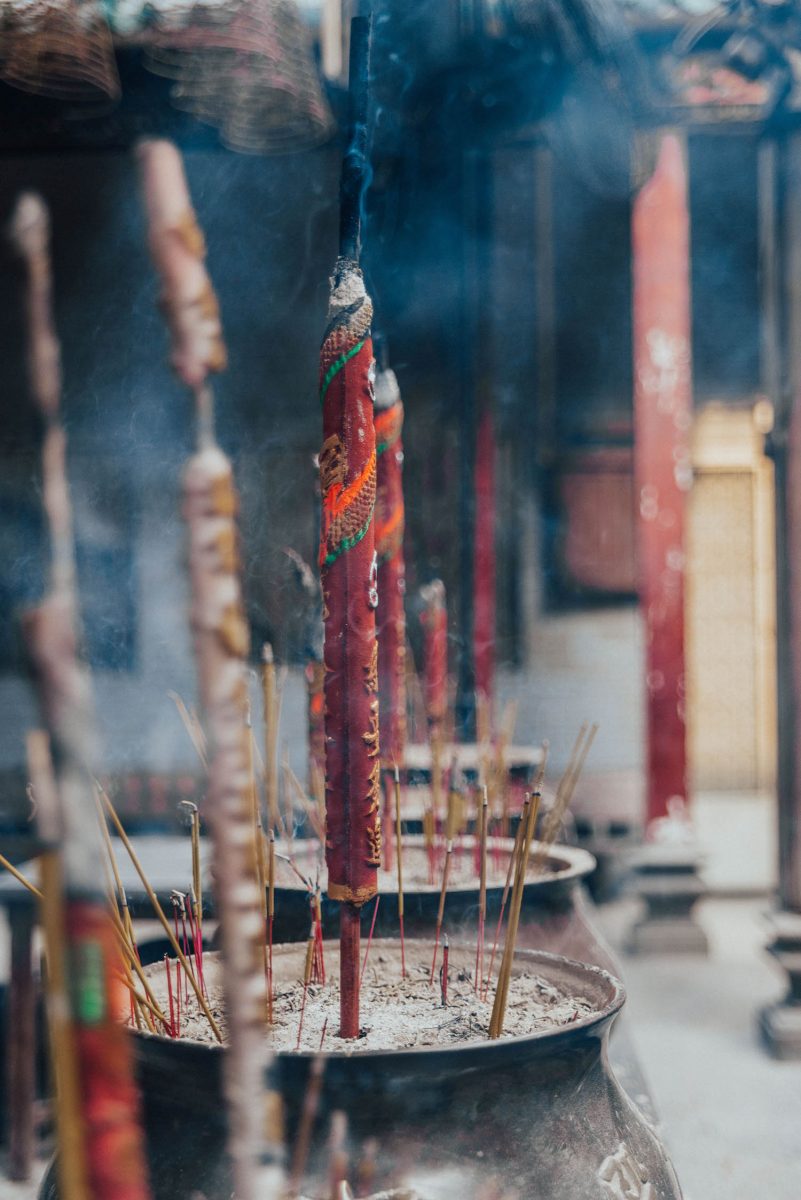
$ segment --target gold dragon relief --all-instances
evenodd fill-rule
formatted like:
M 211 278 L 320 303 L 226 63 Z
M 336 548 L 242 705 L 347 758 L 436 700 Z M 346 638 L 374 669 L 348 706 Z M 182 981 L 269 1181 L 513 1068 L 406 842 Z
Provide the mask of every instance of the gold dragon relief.
M 372 644 L 369 661 L 363 667 L 365 675 L 364 683 L 367 693 L 373 693 L 377 692 L 378 686 L 378 640 L 374 638 Z
M 362 739 L 367 747 L 367 753 L 369 758 L 377 758 L 379 754 L 379 708 L 377 699 L 374 699 L 370 706 L 370 726 L 367 732 L 362 735 Z

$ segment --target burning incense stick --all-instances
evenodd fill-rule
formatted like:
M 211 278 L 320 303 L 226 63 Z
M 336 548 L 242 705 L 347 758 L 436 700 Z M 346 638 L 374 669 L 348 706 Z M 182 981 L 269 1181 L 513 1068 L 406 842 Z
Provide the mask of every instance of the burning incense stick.
M 267 987 L 263 962 L 264 929 L 248 775 L 247 668 L 249 637 L 242 595 L 236 519 L 238 504 L 231 463 L 216 443 L 210 373 L 224 368 L 227 360 L 217 302 L 205 265 L 205 245 L 191 204 L 180 154 L 170 142 L 148 139 L 139 144 L 138 155 L 149 226 L 149 247 L 163 286 L 162 303 L 172 338 L 172 364 L 178 376 L 195 397 L 197 450 L 187 464 L 183 479 L 184 513 L 189 535 L 189 562 L 192 597 L 191 620 L 197 662 L 202 716 L 207 733 L 210 765 L 208 804 L 220 929 L 223 985 L 228 1027 L 228 1048 L 222 1068 L 228 1112 L 228 1149 L 233 1169 L 233 1189 L 239 1200 L 254 1200 L 264 1187 L 264 1130 L 256 1098 L 263 1095 L 268 1052 L 264 1032 L 267 1009 Z M 206 1001 L 198 987 L 195 993 L 208 1016 Z
M 479 820 L 479 845 L 480 849 L 478 935 L 477 941 L 474 990 L 479 991 L 480 982 L 483 978 L 485 922 L 486 917 L 487 869 L 488 810 L 488 797 L 486 784 L 483 790 L 483 798 Z
M 433 985 L 441 928 L 442 928 L 453 847 L 452 841 L 447 841 L 446 850 L 439 901 L 435 933 L 435 940 L 430 979 L 430 984 Z
M 79 1080 L 80 1123 L 87 1193 L 95 1200 L 147 1200 L 149 1191 L 128 1037 L 114 1016 L 115 974 L 118 958 L 97 867 L 103 852 L 94 812 L 92 773 L 97 748 L 90 678 L 77 653 L 78 613 L 71 506 L 66 471 L 66 436 L 60 421 L 60 352 L 52 321 L 48 214 L 40 198 L 27 193 L 17 203 L 10 234 L 27 272 L 26 311 L 29 340 L 29 373 L 31 396 L 45 424 L 42 448 L 43 501 L 49 527 L 52 557 L 48 593 L 39 605 L 25 614 L 24 629 L 45 726 L 49 736 L 62 821 L 63 891 L 46 900 L 62 906 L 69 983 L 65 991 Z M 109 1144 L 124 1148 L 124 1153 L 108 1155 Z
M 375 895 L 381 856 L 380 798 L 380 756 L 378 718 L 378 647 L 375 635 L 375 612 L 378 602 L 374 523 L 376 457 L 371 380 L 373 357 L 370 333 L 372 308 L 359 267 L 362 201 L 368 172 L 368 90 L 371 17 L 357 15 L 351 22 L 350 59 L 351 138 L 343 160 L 340 197 L 340 245 L 330 293 L 327 327 L 320 355 L 320 391 L 323 409 L 323 444 L 319 458 L 322 505 L 319 560 L 325 612 L 326 848 L 329 896 L 340 903 L 340 1036 L 351 1039 L 359 1034 L 360 908 Z
M 508 996 L 508 992 L 526 876 L 528 867 L 531 842 L 536 823 L 540 799 L 539 793 L 533 793 L 517 857 L 509 920 L 504 947 L 504 952 L 498 979 L 489 1030 L 489 1038 L 496 1039 L 502 1035 Z
M 192 985 L 197 1000 L 217 1040 L 222 1041 L 220 1031 L 198 984 L 192 972 L 159 901 L 141 865 L 140 861 L 114 808 L 107 794 L 101 788 L 100 793 L 108 813 L 139 877 L 154 911 L 165 932 L 177 959 L 183 967 Z
M 405 953 L 404 924 L 403 860 L 403 848 L 401 828 L 401 794 L 399 769 L 396 763 L 394 767 L 394 792 L 395 810 L 398 898 L 402 978 L 406 978 Z
M 184 800 L 179 803 L 179 807 L 184 809 L 190 814 L 191 828 L 192 881 L 192 895 L 191 899 L 194 919 L 197 923 L 198 930 L 202 928 L 203 912 L 203 898 L 200 853 L 200 820 L 197 805 L 190 801 Z

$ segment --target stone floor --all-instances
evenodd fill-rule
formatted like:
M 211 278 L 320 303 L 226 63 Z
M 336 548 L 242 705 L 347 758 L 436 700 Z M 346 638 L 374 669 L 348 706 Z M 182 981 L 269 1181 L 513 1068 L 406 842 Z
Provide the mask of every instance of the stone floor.
M 757 1040 L 754 1017 L 760 1006 L 777 998 L 782 989 L 780 975 L 763 950 L 767 934 L 761 921 L 768 904 L 765 900 L 713 898 L 700 905 L 700 919 L 710 937 L 711 953 L 708 960 L 684 956 L 624 960 L 631 1031 L 662 1118 L 664 1130 L 687 1200 L 798 1200 L 801 1195 L 801 1064 L 778 1063 L 768 1058 Z M 604 907 L 598 914 L 608 938 L 619 946 L 637 905 L 625 899 Z

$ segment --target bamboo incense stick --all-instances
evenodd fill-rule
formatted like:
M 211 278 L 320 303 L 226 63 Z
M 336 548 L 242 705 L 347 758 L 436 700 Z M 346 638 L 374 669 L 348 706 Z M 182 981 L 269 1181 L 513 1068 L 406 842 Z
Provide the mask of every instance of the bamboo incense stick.
M 401 828 L 401 793 L 399 768 L 396 763 L 394 767 L 394 789 L 395 811 L 398 894 L 398 904 L 400 937 L 402 978 L 406 978 L 404 926 L 403 857 L 403 846 Z
M 368 938 L 367 946 L 365 952 L 360 975 L 360 988 L 363 981 L 373 937 L 381 896 L 377 893 L 375 900 L 370 928 Z
M 173 691 L 168 691 L 167 695 L 174 703 L 184 726 L 205 771 L 208 772 L 208 760 L 206 750 L 206 742 L 205 735 L 196 714 L 190 712 L 179 694 Z
M 486 997 L 489 987 L 504 916 L 512 881 L 512 877 L 519 854 L 524 831 L 527 823 L 530 799 L 526 794 L 522 807 L 520 819 L 518 823 L 513 849 L 507 865 L 507 870 L 489 966 L 484 984 L 484 1000 Z
M 218 1026 L 203 995 L 198 983 L 190 969 L 182 950 L 174 934 L 157 896 L 146 875 L 124 828 L 107 794 L 101 789 L 101 794 L 107 811 L 141 881 L 153 909 L 167 936 L 176 957 L 184 968 L 191 982 L 197 1000 L 218 1042 L 222 1042 L 222 1037 Z
M 494 1001 L 489 1030 L 489 1039 L 497 1039 L 502 1034 L 508 997 L 508 992 L 526 876 L 533 833 L 536 823 L 540 799 L 539 793 L 534 793 L 531 798 L 528 815 L 517 859 L 510 911 L 503 956 Z
M 0 865 L 20 883 L 24 887 L 39 900 L 43 899 L 41 890 L 28 879 L 4 856 L 0 853 Z
M 319 1106 L 326 1060 L 319 1052 L 312 1061 L 304 1094 L 298 1131 L 293 1152 L 288 1184 L 288 1196 L 293 1197 L 298 1195 L 308 1158 L 313 1128 Z M 325 1032 L 324 1023 L 323 1036 Z
M 304 966 L 303 985 L 303 993 L 296 1046 L 296 1050 L 300 1049 L 302 1032 L 308 989 L 311 980 L 312 968 L 315 946 L 315 928 L 314 923 L 312 923 L 307 943 Z
M 44 425 L 41 449 L 43 502 L 50 536 L 51 558 L 47 592 L 39 604 L 25 612 L 23 626 L 44 725 L 48 733 L 63 826 L 62 851 L 63 890 L 54 902 L 62 902 L 68 986 L 65 990 L 79 1077 L 79 1106 L 87 1191 L 96 1200 L 147 1200 L 150 1192 L 128 1036 L 116 1019 L 114 972 L 118 958 L 97 869 L 103 852 L 95 817 L 91 778 L 98 750 L 90 674 L 78 656 L 79 617 L 71 504 L 66 465 L 66 435 L 61 419 L 60 349 L 52 318 L 49 215 L 40 197 L 27 193 L 18 201 L 11 224 L 11 237 L 26 269 L 25 304 L 29 345 L 28 359 L 30 394 Z M 108 1155 L 108 1145 L 125 1146 L 125 1155 Z
M 262 1117 L 265 1073 L 271 1056 L 264 1033 L 267 1011 L 267 985 L 263 963 L 263 898 L 259 890 L 258 853 L 253 831 L 248 772 L 249 733 L 247 726 L 249 630 L 245 613 L 236 519 L 239 505 L 231 463 L 217 443 L 214 430 L 214 400 L 209 375 L 227 365 L 218 303 L 205 266 L 205 245 L 191 203 L 181 158 L 175 146 L 161 139 L 140 142 L 138 156 L 147 213 L 150 251 L 163 285 L 162 304 L 172 338 L 172 365 L 195 399 L 196 450 L 186 464 L 183 479 L 183 509 L 189 540 L 189 567 L 192 601 L 190 617 L 197 668 L 201 712 L 208 739 L 209 775 L 208 804 L 228 1036 L 222 1072 L 227 1114 L 227 1145 L 237 1200 L 256 1200 L 278 1168 L 281 1148 L 264 1143 L 267 1133 Z M 199 987 L 200 1007 L 208 1007 Z
M 548 852 L 558 837 L 565 815 L 569 808 L 579 778 L 598 729 L 598 725 L 594 724 L 587 729 L 586 723 L 581 729 L 570 760 L 558 787 L 554 803 L 545 820 L 541 839 L 532 865 L 536 871 L 541 872 L 545 869 Z
M 453 847 L 453 841 L 447 841 L 446 849 L 435 932 L 435 940 L 430 979 L 430 985 L 433 985 L 441 930 L 443 922 Z

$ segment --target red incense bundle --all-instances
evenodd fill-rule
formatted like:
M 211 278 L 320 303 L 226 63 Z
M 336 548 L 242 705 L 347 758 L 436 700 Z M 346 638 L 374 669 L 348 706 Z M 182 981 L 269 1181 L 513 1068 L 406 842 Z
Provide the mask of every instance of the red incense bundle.
M 378 606 L 376 621 L 379 650 L 378 668 L 382 758 L 386 765 L 402 764 L 406 735 L 406 686 L 405 571 L 403 544 L 405 514 L 402 478 L 403 448 L 402 444 L 403 406 L 395 373 L 385 364 L 377 374 L 375 390 L 375 426 L 377 469 L 375 544 L 378 561 Z
M 144 141 L 138 152 L 148 216 L 150 248 L 164 287 L 162 302 L 173 341 L 172 363 L 181 380 L 194 392 L 197 401 L 198 451 L 189 461 L 184 475 L 184 514 L 188 527 L 192 601 L 191 616 L 199 678 L 199 692 L 209 738 L 210 759 L 208 809 L 213 850 L 229 1046 L 224 1062 L 224 1079 L 229 1118 L 228 1145 L 237 1200 L 254 1200 L 263 1186 L 257 1165 L 263 1148 L 262 1094 L 267 1054 L 264 1030 L 267 999 L 263 949 L 264 930 L 251 792 L 247 676 L 249 637 L 242 597 L 236 516 L 239 507 L 230 462 L 215 443 L 209 374 L 226 363 L 217 303 L 204 267 L 204 243 L 193 213 L 179 153 L 170 142 Z
M 49 594 L 25 616 L 24 627 L 43 716 L 49 737 L 62 826 L 63 927 L 66 945 L 68 1028 L 62 1031 L 74 1051 L 80 1095 L 80 1147 L 74 1147 L 75 1127 L 62 1133 L 71 1140 L 72 1173 L 61 1172 L 67 1200 L 147 1200 L 149 1191 L 128 1037 L 114 1013 L 120 961 L 98 866 L 104 854 L 96 815 L 93 782 L 97 749 L 90 679 L 77 654 L 77 607 L 71 509 L 65 461 L 66 439 L 60 420 L 60 351 L 52 323 L 48 215 L 42 201 L 32 194 L 21 197 L 14 214 L 10 235 L 26 267 L 30 386 L 32 397 L 46 424 L 42 450 L 44 503 L 50 529 L 52 556 Z
M 327 327 L 320 354 L 320 396 L 323 407 L 323 443 L 319 459 L 322 507 L 319 560 L 325 621 L 326 849 L 329 897 L 341 902 L 340 931 L 340 1036 L 349 1039 L 359 1034 L 360 908 L 376 893 L 381 854 L 378 701 L 378 648 L 375 624 L 378 567 L 374 541 L 374 514 L 376 490 L 376 455 L 373 404 L 372 308 L 358 263 L 360 248 L 360 220 L 367 165 L 367 125 L 370 18 L 356 16 L 351 23 L 350 62 L 351 139 L 344 158 L 341 183 L 340 252 L 331 282 Z

